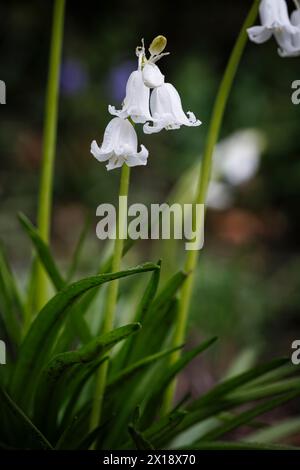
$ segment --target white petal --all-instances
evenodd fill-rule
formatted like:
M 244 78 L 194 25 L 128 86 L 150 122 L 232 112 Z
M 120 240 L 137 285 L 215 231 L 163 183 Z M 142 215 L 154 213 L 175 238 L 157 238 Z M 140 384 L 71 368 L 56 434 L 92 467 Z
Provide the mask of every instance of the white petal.
M 151 88 L 155 88 L 161 86 L 164 82 L 164 76 L 161 72 L 158 66 L 153 63 L 149 62 L 144 67 L 142 73 L 144 83 L 147 87 Z
M 137 148 L 138 142 L 137 135 L 135 130 L 131 123 L 127 120 L 122 120 L 122 122 L 120 128 L 119 140 L 117 148 L 115 150 L 116 153 L 125 155 L 129 153 L 135 153 L 137 152 Z
M 144 123 L 149 120 L 151 120 L 151 117 L 149 107 L 149 102 L 150 90 L 145 85 L 143 81 L 142 72 L 139 70 L 135 70 L 137 71 L 132 72 L 127 82 L 126 89 L 126 96 L 121 110 L 116 110 L 114 106 L 109 105 L 109 110 L 110 114 L 118 116 L 124 119 L 130 117 L 136 123 Z
M 141 144 L 141 148 L 140 152 L 139 152 L 134 155 L 129 156 L 126 158 L 126 162 L 129 167 L 139 166 L 143 165 L 143 166 L 147 164 L 147 161 L 149 153 L 147 149 L 142 145 Z
M 150 134 L 157 133 L 166 128 L 170 129 L 173 122 L 173 129 L 179 129 L 181 125 L 174 126 L 173 119 L 171 115 L 169 114 L 165 114 L 155 121 L 154 121 L 152 125 L 149 124 L 151 123 L 147 123 L 143 126 L 143 130 L 145 134 Z
M 124 160 L 122 158 L 118 157 L 115 157 L 110 159 L 108 164 L 106 166 L 107 170 L 109 171 L 123 166 Z
M 247 32 L 250 40 L 258 44 L 264 43 L 272 37 L 272 31 L 264 26 L 254 26 L 252 27 L 247 29 Z
M 168 130 L 178 129 L 181 125 L 192 126 L 198 126 L 202 123 L 196 119 L 193 113 L 189 112 L 187 116 L 183 111 L 180 96 L 174 86 L 168 83 L 166 83 L 161 86 L 153 90 L 150 100 L 150 104 L 153 120 L 153 125 L 145 124 L 144 128 L 144 132 L 148 134 L 158 132 L 164 128 Z
M 294 50 L 292 49 L 286 50 L 278 48 L 278 54 L 283 58 L 299 57 L 300 55 L 300 49 L 298 48 Z
M 126 119 L 128 117 L 128 113 L 127 110 L 121 109 L 122 110 L 118 110 L 114 107 L 116 106 L 109 105 L 108 108 L 109 113 L 112 115 L 119 117 L 123 119 Z
M 293 27 L 291 24 L 289 19 L 288 8 L 285 0 L 262 0 L 259 9 L 260 13 L 261 23 L 268 28 L 272 29 L 279 28 L 283 28 L 289 31 L 289 32 L 293 32 Z
M 114 150 L 117 142 L 119 138 L 120 131 L 120 127 L 122 124 L 122 119 L 116 117 L 111 120 L 107 126 L 105 130 L 104 135 L 103 142 L 101 147 L 101 151 L 106 153 L 115 151 Z
M 297 9 L 293 11 L 291 15 L 291 21 L 292 25 L 297 27 L 300 28 L 300 14 L 300 9 Z M 300 29 L 299 28 L 299 33 L 300 31 Z
M 275 32 L 274 35 L 279 46 L 280 46 L 279 52 L 280 56 L 282 51 L 283 54 L 288 54 L 292 52 L 293 52 L 294 48 L 292 41 L 292 36 L 291 34 L 287 32 L 282 30 L 282 31 Z
M 293 11 L 291 17 L 291 21 L 292 25 L 297 27 L 299 30 L 299 32 L 293 35 L 292 40 L 293 44 L 296 48 L 300 50 L 300 9 L 296 9 L 298 10 Z
M 111 155 L 111 152 L 106 153 L 102 151 L 100 147 L 98 146 L 96 141 L 94 139 L 91 144 L 91 148 L 90 150 L 93 156 L 100 162 L 105 161 L 109 159 Z

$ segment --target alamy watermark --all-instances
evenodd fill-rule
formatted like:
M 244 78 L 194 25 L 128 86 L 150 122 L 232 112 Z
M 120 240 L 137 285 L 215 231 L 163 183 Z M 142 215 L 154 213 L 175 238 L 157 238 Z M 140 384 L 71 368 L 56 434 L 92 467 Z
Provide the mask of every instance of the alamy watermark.
M 0 104 L 6 104 L 6 85 L 4 81 L 2 80 L 0 80 Z
M 101 240 L 118 238 L 123 239 L 129 238 L 133 240 L 142 239 L 142 240 L 151 239 L 156 240 L 161 239 L 166 240 L 172 238 L 178 240 L 185 240 L 185 249 L 189 251 L 192 250 L 199 250 L 203 247 L 204 239 L 204 204 L 181 204 L 175 203 L 171 205 L 165 203 L 161 204 L 151 204 L 149 208 L 145 204 L 136 203 L 128 206 L 127 196 L 120 196 L 118 210 L 111 203 L 103 203 L 97 207 L 96 215 L 102 218 L 97 224 L 96 229 L 96 235 Z
M 291 346 L 291 347 L 294 351 L 291 356 L 291 362 L 295 365 L 299 365 L 300 363 L 300 340 L 294 340 Z
M 5 365 L 6 363 L 6 345 L 4 341 L 2 340 L 0 340 L 0 365 Z
M 300 103 L 300 80 L 294 80 L 291 85 L 291 88 L 294 90 L 291 96 L 291 100 L 294 105 L 299 105 Z

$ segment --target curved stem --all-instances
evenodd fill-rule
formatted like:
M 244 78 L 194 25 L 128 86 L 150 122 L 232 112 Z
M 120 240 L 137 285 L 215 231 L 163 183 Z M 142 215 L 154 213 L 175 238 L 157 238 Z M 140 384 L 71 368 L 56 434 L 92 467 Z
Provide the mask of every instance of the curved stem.
M 96 384 L 90 423 L 91 430 L 95 429 L 98 425 L 101 419 L 101 414 L 103 398 L 105 389 L 108 366 L 108 361 L 105 361 L 99 368 L 96 380 Z M 126 237 L 126 224 L 127 210 L 122 204 L 119 207 L 119 212 L 116 227 L 116 238 L 114 248 L 112 263 L 112 272 L 116 272 L 120 270 L 124 241 Z M 109 283 L 107 294 L 105 313 L 102 332 L 104 334 L 112 330 L 113 326 L 117 301 L 119 280 L 114 280 Z M 122 167 L 119 194 L 119 196 L 128 196 L 129 183 L 130 177 L 130 169 L 125 163 Z
M 200 171 L 195 204 L 204 204 L 205 202 L 211 174 L 212 160 L 214 149 L 218 139 L 226 106 L 238 67 L 247 42 L 247 34 L 246 30 L 253 24 L 257 15 L 259 0 L 255 0 L 243 25 L 231 54 L 216 97 L 212 115 Z M 184 270 L 188 273 L 190 273 L 182 288 L 180 295 L 179 307 L 173 340 L 173 346 L 179 346 L 184 342 L 185 338 L 187 321 L 195 275 L 195 270 L 199 255 L 199 251 L 195 250 L 187 253 Z M 175 380 L 167 391 L 164 401 L 163 407 L 163 411 L 167 412 L 171 409 L 175 391 L 176 383 Z M 180 351 L 176 351 L 171 358 L 172 363 L 176 362 L 180 356 Z M 201 231 L 202 227 L 197 227 L 197 230 Z
M 294 3 L 297 9 L 300 9 L 300 1 L 298 0 L 294 0 Z
M 55 154 L 57 127 L 59 84 L 60 68 L 63 34 L 65 4 L 65 0 L 55 0 L 53 18 L 48 77 L 45 112 L 42 158 L 42 165 L 39 195 L 38 214 L 38 230 L 43 240 L 47 243 L 49 242 L 50 223 L 52 200 L 53 178 Z M 42 308 L 47 299 L 47 276 L 41 264 L 38 262 L 36 277 L 36 297 L 35 306 L 38 312 Z

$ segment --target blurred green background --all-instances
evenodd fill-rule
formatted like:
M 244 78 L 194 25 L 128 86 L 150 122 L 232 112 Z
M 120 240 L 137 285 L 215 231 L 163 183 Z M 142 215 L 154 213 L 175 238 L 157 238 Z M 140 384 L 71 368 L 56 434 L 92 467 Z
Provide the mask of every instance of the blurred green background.
M 103 202 L 116 201 L 119 171 L 109 172 L 89 154 L 90 143 L 95 138 L 100 144 L 105 127 L 109 121 L 108 104 L 120 106 L 129 74 L 136 67 L 135 48 L 143 37 L 147 46 L 158 33 L 167 36 L 170 55 L 159 63 L 165 78 L 179 89 L 185 111 L 192 110 L 204 124 L 199 128 L 188 128 L 147 136 L 139 132 L 140 140 L 150 151 L 148 166 L 133 169 L 129 201 L 145 203 L 163 203 L 178 183 L 201 157 L 217 88 L 236 37 L 250 6 L 251 1 L 185 1 L 183 5 L 168 1 L 142 1 L 78 2 L 68 0 L 66 12 L 55 180 L 52 237 L 52 246 L 60 265 L 66 266 L 87 216 L 91 216 L 92 224 L 84 247 L 79 269 L 81 276 L 95 272 L 105 247 L 95 236 L 96 207 Z M 261 46 L 249 43 L 242 61 L 226 113 L 221 138 L 228 139 L 238 131 L 257 130 L 264 144 L 256 151 L 257 167 L 250 176 L 235 184 L 222 171 L 218 178 L 225 188 L 208 212 L 204 249 L 201 255 L 191 314 L 190 343 L 210 334 L 218 335 L 221 341 L 208 372 L 203 370 L 201 381 L 210 382 L 219 377 L 241 352 L 243 357 L 288 355 L 293 340 L 299 337 L 300 315 L 300 246 L 299 242 L 300 154 L 299 125 L 300 107 L 291 103 L 291 83 L 300 77 L 300 59 L 280 59 L 273 40 Z M 23 211 L 35 222 L 39 181 L 44 105 L 53 1 L 13 1 L 0 3 L 1 28 L 0 35 L 1 78 L 7 85 L 7 104 L 1 106 L 0 153 L 1 237 L 22 283 L 30 263 L 31 248 L 17 221 L 16 212 Z M 165 277 L 170 269 L 182 267 L 185 246 L 150 241 L 140 243 L 126 256 L 126 263 L 131 264 L 146 260 L 155 260 L 168 254 L 172 262 L 165 266 Z M 238 167 L 243 168 L 243 143 L 238 148 Z M 121 295 L 126 304 L 126 282 Z M 193 386 L 199 386 L 194 376 Z

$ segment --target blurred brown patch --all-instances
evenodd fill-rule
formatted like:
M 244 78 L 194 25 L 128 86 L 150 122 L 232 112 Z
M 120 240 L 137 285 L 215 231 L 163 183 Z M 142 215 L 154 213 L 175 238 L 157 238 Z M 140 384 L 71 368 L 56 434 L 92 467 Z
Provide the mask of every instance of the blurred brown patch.
M 268 211 L 258 215 L 246 210 L 238 209 L 234 209 L 220 214 L 214 213 L 210 215 L 210 219 L 211 227 L 216 237 L 224 241 L 237 245 L 249 243 L 262 238 L 271 240 L 275 240 L 281 237 L 286 230 L 287 224 L 285 217 L 282 213 L 273 211 Z

